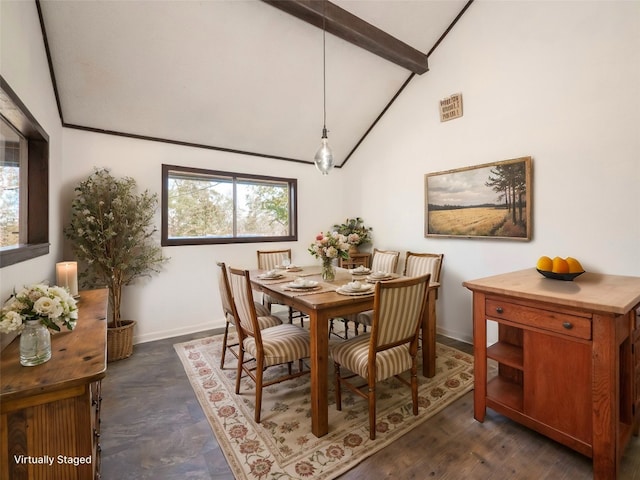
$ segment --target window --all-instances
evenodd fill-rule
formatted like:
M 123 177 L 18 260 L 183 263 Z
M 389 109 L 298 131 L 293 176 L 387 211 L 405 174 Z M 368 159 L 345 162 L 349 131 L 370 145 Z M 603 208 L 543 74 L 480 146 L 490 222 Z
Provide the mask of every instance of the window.
M 49 253 L 48 170 L 49 144 L 46 133 L 0 75 L 0 267 L 4 267 Z
M 227 243 L 241 243 L 297 240 L 297 217 L 296 198 L 297 180 L 281 178 L 163 165 L 162 170 L 162 246 Z

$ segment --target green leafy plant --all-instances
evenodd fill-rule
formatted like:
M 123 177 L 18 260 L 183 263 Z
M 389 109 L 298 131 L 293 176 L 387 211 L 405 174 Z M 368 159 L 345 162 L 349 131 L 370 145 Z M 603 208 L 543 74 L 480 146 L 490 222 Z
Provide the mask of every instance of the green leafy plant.
M 333 225 L 334 230 L 347 237 L 347 242 L 351 245 L 358 246 L 362 244 L 369 243 L 372 241 L 372 237 L 371 233 L 372 229 L 371 227 L 366 227 L 362 218 L 358 217 L 354 218 L 347 218 L 345 223 Z
M 157 230 L 153 224 L 153 219 L 157 206 L 157 195 L 146 190 L 141 193 L 136 193 L 137 187 L 136 181 L 132 177 L 114 178 L 108 169 L 97 169 L 86 180 L 81 182 L 75 189 L 76 196 L 72 202 L 72 216 L 70 224 L 64 230 L 66 237 L 73 242 L 74 251 L 81 263 L 80 279 L 85 286 L 92 287 L 107 285 L 109 289 L 109 301 L 112 317 L 109 323 L 112 327 L 121 327 L 121 303 L 122 287 L 131 283 L 137 278 L 159 272 L 161 265 L 169 259 L 163 256 L 161 247 L 152 240 Z

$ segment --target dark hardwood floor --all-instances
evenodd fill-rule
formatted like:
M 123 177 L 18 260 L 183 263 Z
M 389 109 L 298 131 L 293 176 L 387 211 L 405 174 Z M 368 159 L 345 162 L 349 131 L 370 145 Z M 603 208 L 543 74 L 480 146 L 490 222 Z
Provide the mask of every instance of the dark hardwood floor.
M 107 376 L 103 381 L 103 393 L 101 433 L 102 459 L 102 478 L 107 480 L 144 479 L 164 480 L 175 479 L 233 479 L 232 474 L 195 396 L 172 344 L 220 332 L 209 331 L 196 334 L 137 345 L 131 358 L 108 364 Z M 483 424 L 473 419 L 473 392 L 470 392 L 449 407 L 340 477 L 349 480 L 371 480 L 393 478 L 412 479 L 561 479 L 572 480 L 592 478 L 591 460 L 490 410 Z M 640 438 L 634 436 L 623 457 L 621 480 L 640 480 Z M 472 346 L 439 335 L 438 341 L 472 353 Z

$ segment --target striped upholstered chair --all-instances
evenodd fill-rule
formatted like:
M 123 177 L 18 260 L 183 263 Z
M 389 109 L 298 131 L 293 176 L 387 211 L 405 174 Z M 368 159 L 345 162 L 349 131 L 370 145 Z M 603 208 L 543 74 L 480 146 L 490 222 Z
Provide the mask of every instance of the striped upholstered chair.
M 430 282 L 432 283 L 440 281 L 440 276 L 444 254 L 424 253 L 418 253 L 407 251 L 406 254 L 403 276 L 417 276 L 429 273 L 431 276 Z
M 222 347 L 220 369 L 224 368 L 225 356 L 227 348 L 237 359 L 238 355 L 234 348 L 239 344 L 228 344 L 228 339 L 229 327 L 236 324 L 233 311 L 233 299 L 229 283 L 226 265 L 224 262 L 217 262 L 218 270 L 218 282 L 222 306 L 226 321 Z M 258 322 L 260 329 L 266 328 L 282 324 L 282 321 L 277 317 L 271 316 L 269 310 L 258 302 L 255 302 L 256 313 L 258 317 Z
M 240 339 L 236 381 L 236 394 L 240 393 L 241 376 L 243 371 L 256 383 L 255 404 L 255 423 L 260 423 L 262 392 L 264 387 L 303 375 L 308 374 L 310 370 L 305 370 L 302 359 L 310 357 L 310 337 L 308 332 L 302 328 L 292 324 L 282 324 L 263 329 L 259 329 L 259 322 L 253 298 L 253 294 L 249 277 L 249 271 L 230 268 L 230 282 L 233 295 L 234 317 L 237 321 L 236 326 Z M 287 363 L 287 374 L 271 379 L 267 382 L 263 382 L 263 375 L 266 368 Z M 292 365 L 293 361 L 298 361 L 298 372 L 292 372 Z M 248 357 L 255 359 L 255 366 L 251 367 L 252 363 Z
M 417 369 L 417 357 L 419 329 L 426 305 L 429 279 L 429 274 L 424 276 L 377 283 L 375 289 L 373 321 L 371 331 L 346 341 L 335 344 L 331 350 L 335 368 L 336 409 L 341 410 L 341 387 L 345 386 L 364 398 L 368 399 L 370 438 L 375 440 L 376 418 L 376 400 L 375 387 L 376 383 L 395 375 L 399 380 L 411 387 L 414 416 L 418 414 Z M 357 376 L 367 379 L 367 385 L 356 385 L 349 380 Z M 398 375 L 407 370 L 411 371 L 410 382 Z M 340 368 L 344 367 L 354 374 L 343 377 Z M 366 391 L 360 390 L 366 386 Z
M 381 250 L 374 248 L 373 253 L 371 270 L 374 272 L 396 273 L 397 266 L 399 258 L 399 251 Z M 350 316 L 347 320 L 353 321 L 355 325 L 355 333 L 358 334 L 359 325 L 363 325 L 365 333 L 368 326 L 371 326 L 373 312 L 370 310 Z M 345 324 L 345 329 L 347 328 Z
M 291 261 L 291 249 L 284 249 L 280 250 L 257 250 L 257 261 L 259 269 L 268 271 L 273 270 L 279 267 L 283 267 Z M 273 304 L 282 304 L 269 295 L 263 294 L 262 301 L 263 305 L 270 311 Z M 289 324 L 293 322 L 293 318 L 296 317 L 301 319 L 301 325 L 303 325 L 303 315 L 290 307 L 288 309 Z
M 378 272 L 395 273 L 397 268 L 400 251 L 382 250 L 374 248 L 373 250 L 371 271 Z

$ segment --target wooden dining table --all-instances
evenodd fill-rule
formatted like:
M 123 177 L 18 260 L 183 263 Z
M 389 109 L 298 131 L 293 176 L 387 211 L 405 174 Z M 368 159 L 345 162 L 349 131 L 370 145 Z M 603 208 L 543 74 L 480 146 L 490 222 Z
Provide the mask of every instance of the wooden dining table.
M 283 277 L 276 279 L 263 279 L 264 270 L 251 270 L 250 276 L 253 289 L 269 295 L 279 302 L 303 313 L 309 317 L 310 324 L 309 328 L 311 341 L 310 350 L 311 386 L 311 403 L 312 433 L 319 438 L 328 433 L 328 370 L 330 365 L 329 352 L 329 329 L 330 319 L 343 317 L 347 315 L 373 309 L 374 294 L 353 296 L 342 295 L 336 292 L 337 288 L 352 280 L 352 274 L 348 269 L 336 268 L 336 278 L 330 282 L 322 280 L 319 266 L 301 267 L 296 271 L 282 270 Z M 421 338 L 423 369 L 423 375 L 432 378 L 435 374 L 436 315 L 435 310 L 435 301 L 439 283 L 429 283 L 428 303 L 422 323 L 422 334 Z M 299 277 L 318 281 L 319 288 L 309 291 L 296 291 L 285 286 Z

